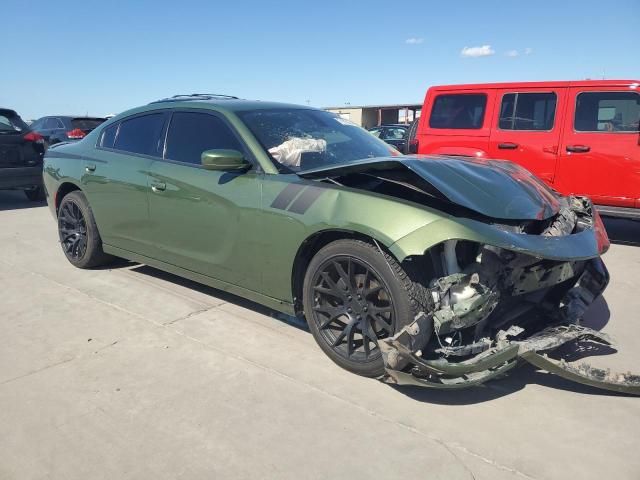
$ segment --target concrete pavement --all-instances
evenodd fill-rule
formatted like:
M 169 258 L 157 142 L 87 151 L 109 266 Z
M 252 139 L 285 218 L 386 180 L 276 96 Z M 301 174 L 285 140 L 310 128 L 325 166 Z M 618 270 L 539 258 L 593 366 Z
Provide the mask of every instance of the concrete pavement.
M 483 388 L 451 393 L 397 388 L 347 373 L 327 360 L 303 326 L 283 319 L 263 307 L 145 266 L 122 262 L 109 269 L 84 271 L 72 268 L 59 249 L 54 222 L 45 206 L 32 206 L 17 192 L 0 192 L 0 479 L 176 479 L 308 478 L 565 479 L 639 479 L 640 399 L 610 394 L 577 385 L 527 367 Z M 637 293 L 640 247 L 615 244 L 605 258 L 613 278 L 604 298 L 591 309 L 586 323 L 603 329 L 618 339 L 620 352 L 589 359 L 593 364 L 640 371 L 640 297 Z M 640 239 L 640 224 L 613 223 L 631 239 Z

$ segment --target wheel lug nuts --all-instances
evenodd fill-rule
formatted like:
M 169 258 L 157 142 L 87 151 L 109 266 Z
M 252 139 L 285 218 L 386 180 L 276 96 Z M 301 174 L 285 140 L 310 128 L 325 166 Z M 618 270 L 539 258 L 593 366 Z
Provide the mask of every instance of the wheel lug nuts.
M 347 309 L 348 313 L 352 313 L 352 308 L 349 308 Z

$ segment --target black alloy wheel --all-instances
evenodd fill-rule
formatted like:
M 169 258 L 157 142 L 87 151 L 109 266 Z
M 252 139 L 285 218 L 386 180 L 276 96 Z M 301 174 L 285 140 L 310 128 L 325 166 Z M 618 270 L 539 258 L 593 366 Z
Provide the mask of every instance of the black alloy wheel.
M 395 330 L 395 310 L 389 289 L 379 277 L 373 268 L 361 260 L 351 256 L 343 255 L 333 257 L 322 264 L 313 277 L 313 312 L 312 317 L 322 337 L 338 355 L 354 362 L 363 363 L 377 360 L 381 355 L 377 340 L 391 336 Z
M 79 206 L 75 202 L 71 201 L 63 203 L 58 216 L 58 225 L 60 241 L 65 255 L 71 260 L 81 260 L 84 256 L 87 250 L 87 224 L 84 216 Z

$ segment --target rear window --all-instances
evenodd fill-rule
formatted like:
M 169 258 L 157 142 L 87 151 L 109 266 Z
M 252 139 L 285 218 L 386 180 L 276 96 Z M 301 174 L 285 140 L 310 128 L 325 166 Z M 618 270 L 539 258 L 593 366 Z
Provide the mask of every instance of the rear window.
M 17 113 L 11 110 L 0 109 L 0 132 L 6 133 L 21 132 L 25 131 L 29 129 L 28 125 L 23 121 Z
M 439 129 L 478 129 L 482 128 L 486 108 L 487 98 L 486 94 L 449 94 L 437 96 L 435 100 L 429 121 L 430 128 Z
M 638 132 L 640 120 L 640 94 L 633 92 L 589 92 L 581 93 L 577 96 L 574 123 L 575 131 L 594 132 Z
M 95 129 L 98 125 L 102 124 L 106 119 L 102 118 L 75 118 L 71 120 L 71 124 L 73 129 L 87 130 L 91 130 Z
M 549 131 L 553 129 L 557 98 L 555 93 L 550 92 L 548 93 L 509 93 L 504 95 L 502 99 L 499 122 L 499 128 L 503 130 Z
M 164 123 L 164 113 L 158 113 L 135 117 L 131 119 L 122 121 L 113 147 L 118 150 L 139 154 L 159 156 L 160 142 L 160 136 Z

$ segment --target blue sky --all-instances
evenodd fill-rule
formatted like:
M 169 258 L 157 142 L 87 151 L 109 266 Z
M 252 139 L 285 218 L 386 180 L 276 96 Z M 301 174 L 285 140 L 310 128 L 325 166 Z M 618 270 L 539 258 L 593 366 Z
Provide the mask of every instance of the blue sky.
M 0 105 L 17 109 L 26 120 L 49 114 L 75 114 L 106 115 L 177 93 L 211 92 L 318 106 L 407 102 L 421 102 L 429 85 L 494 81 L 602 78 L 640 78 L 639 30 L 640 0 L 576 1 L 450 1 L 446 2 L 354 0 L 284 1 L 206 1 L 198 0 L 92 1 L 65 2 L 0 0 L 4 45 L 0 61 Z

